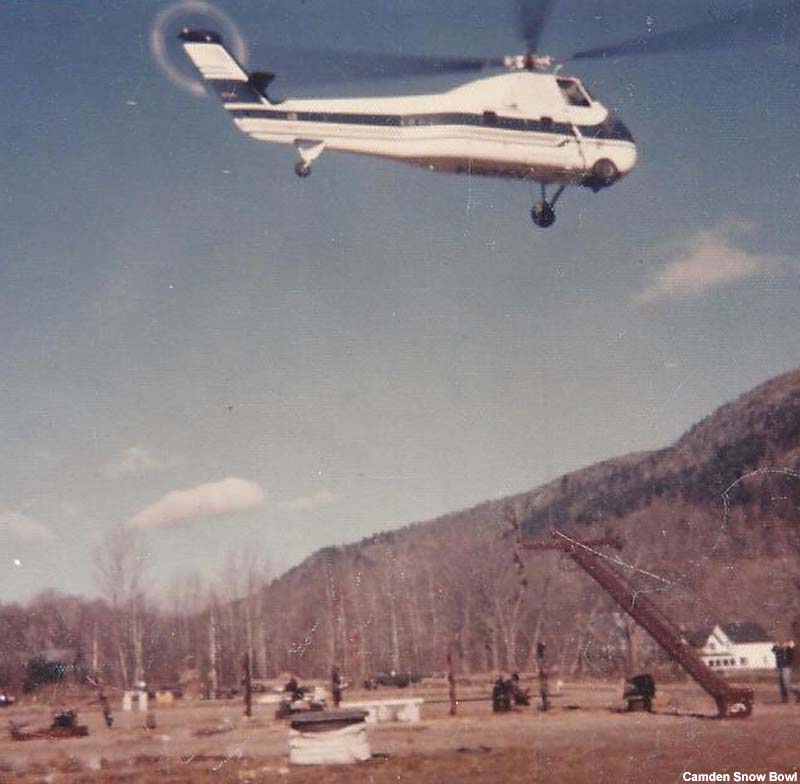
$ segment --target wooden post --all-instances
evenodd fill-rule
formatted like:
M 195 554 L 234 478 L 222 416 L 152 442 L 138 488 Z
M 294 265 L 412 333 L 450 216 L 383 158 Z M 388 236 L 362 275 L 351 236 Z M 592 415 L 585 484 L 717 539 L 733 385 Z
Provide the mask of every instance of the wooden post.
M 333 665 L 331 672 L 331 691 L 333 703 L 335 708 L 338 708 L 341 702 L 342 692 L 342 680 L 338 668 Z
M 545 656 L 545 644 L 541 642 L 537 642 L 536 649 L 538 668 L 538 673 L 540 697 L 540 703 L 539 707 L 540 711 L 545 712 L 549 709 L 550 705 L 549 698 L 549 692 L 547 671 L 544 660 Z
M 252 673 L 250 652 L 244 654 L 243 667 L 244 704 L 245 708 L 244 715 L 249 718 L 252 717 Z
M 103 688 L 99 685 L 98 692 L 98 698 L 106 725 L 110 729 L 113 725 L 113 717 L 108 699 L 105 695 Z
M 452 652 L 448 650 L 447 657 L 447 679 L 449 691 L 450 708 L 448 713 L 452 716 L 456 716 L 457 711 L 456 680 L 453 670 L 453 663 Z

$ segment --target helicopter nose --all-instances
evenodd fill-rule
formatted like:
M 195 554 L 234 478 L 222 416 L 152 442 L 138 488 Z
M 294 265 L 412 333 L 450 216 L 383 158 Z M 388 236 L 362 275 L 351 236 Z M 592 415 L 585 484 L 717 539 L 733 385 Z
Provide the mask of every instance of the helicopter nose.
M 632 143 L 615 150 L 614 161 L 617 167 L 620 176 L 625 176 L 635 167 L 638 157 L 636 145 Z

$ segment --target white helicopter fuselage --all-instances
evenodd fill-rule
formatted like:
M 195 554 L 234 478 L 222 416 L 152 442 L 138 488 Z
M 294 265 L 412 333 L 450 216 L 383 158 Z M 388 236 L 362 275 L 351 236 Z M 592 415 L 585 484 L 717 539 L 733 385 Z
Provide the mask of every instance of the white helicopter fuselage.
M 184 46 L 193 63 L 215 89 L 240 130 L 258 140 L 295 145 L 302 163 L 309 164 L 325 149 L 393 159 L 436 171 L 534 180 L 545 183 L 580 184 L 604 188 L 632 170 L 637 158 L 635 142 L 626 127 L 604 106 L 590 97 L 576 79 L 550 73 L 523 70 L 477 79 L 442 93 L 410 96 L 333 99 L 290 99 L 277 103 L 270 101 L 218 40 L 184 40 Z

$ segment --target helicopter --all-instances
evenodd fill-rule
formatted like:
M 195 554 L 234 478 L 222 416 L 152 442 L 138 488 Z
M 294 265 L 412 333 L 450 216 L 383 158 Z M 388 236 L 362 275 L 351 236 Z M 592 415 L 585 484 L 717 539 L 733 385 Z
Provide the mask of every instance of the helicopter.
M 555 224 L 555 206 L 568 185 L 581 186 L 599 192 L 614 185 L 633 170 L 639 157 L 635 139 L 623 120 L 589 93 L 580 79 L 563 73 L 563 66 L 569 61 L 646 54 L 750 43 L 751 32 L 786 23 L 788 13 L 798 14 L 797 2 L 763 6 L 687 27 L 579 51 L 561 59 L 537 53 L 539 41 L 555 0 L 517 0 L 517 21 L 528 50 L 522 54 L 492 58 L 436 57 L 339 52 L 350 71 L 360 78 L 498 71 L 439 93 L 388 97 L 274 100 L 269 91 L 275 73 L 246 71 L 216 31 L 183 26 L 177 36 L 197 71 L 216 93 L 240 130 L 256 140 L 294 145 L 296 153 L 295 173 L 302 178 L 310 176 L 313 164 L 325 150 L 341 151 L 405 162 L 431 171 L 539 182 L 540 194 L 531 208 L 532 223 L 544 229 Z M 314 54 L 293 50 L 295 60 L 304 60 Z M 546 193 L 549 186 L 556 187 L 551 197 Z

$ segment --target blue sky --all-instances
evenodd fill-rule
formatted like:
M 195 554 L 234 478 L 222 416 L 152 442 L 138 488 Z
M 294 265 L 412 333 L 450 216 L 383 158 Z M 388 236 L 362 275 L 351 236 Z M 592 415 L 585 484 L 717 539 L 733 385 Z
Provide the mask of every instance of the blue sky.
M 571 68 L 599 99 L 619 112 L 636 136 L 641 159 L 632 176 L 600 195 L 571 189 L 560 202 L 557 226 L 537 231 L 528 218 L 532 192 L 527 184 L 436 175 L 389 162 L 324 153 L 308 181 L 295 178 L 291 148 L 256 143 L 237 132 L 217 102 L 180 91 L 156 67 L 147 48 L 148 31 L 164 2 L 48 2 L 0 4 L 0 26 L 5 32 L 0 123 L 0 354 L 4 371 L 0 385 L 0 599 L 25 598 L 47 586 L 92 593 L 92 551 L 109 527 L 138 520 L 145 532 L 156 587 L 192 570 L 215 574 L 226 551 L 248 546 L 282 569 L 316 549 L 523 490 L 571 469 L 625 452 L 663 446 L 723 402 L 800 362 L 797 332 L 800 158 L 796 144 L 800 47 L 779 35 L 748 49 L 577 63 Z M 250 68 L 270 69 L 270 45 L 478 55 L 519 52 L 511 3 L 447 2 L 275 2 L 220 3 L 248 40 Z M 554 55 L 641 34 L 649 22 L 657 30 L 704 20 L 709 9 L 691 2 L 564 2 L 557 6 L 541 47 Z M 441 80 L 325 87 L 327 96 L 427 91 L 458 83 Z M 737 11 L 747 4 L 715 2 L 716 12 Z M 283 81 L 282 90 L 315 90 Z

